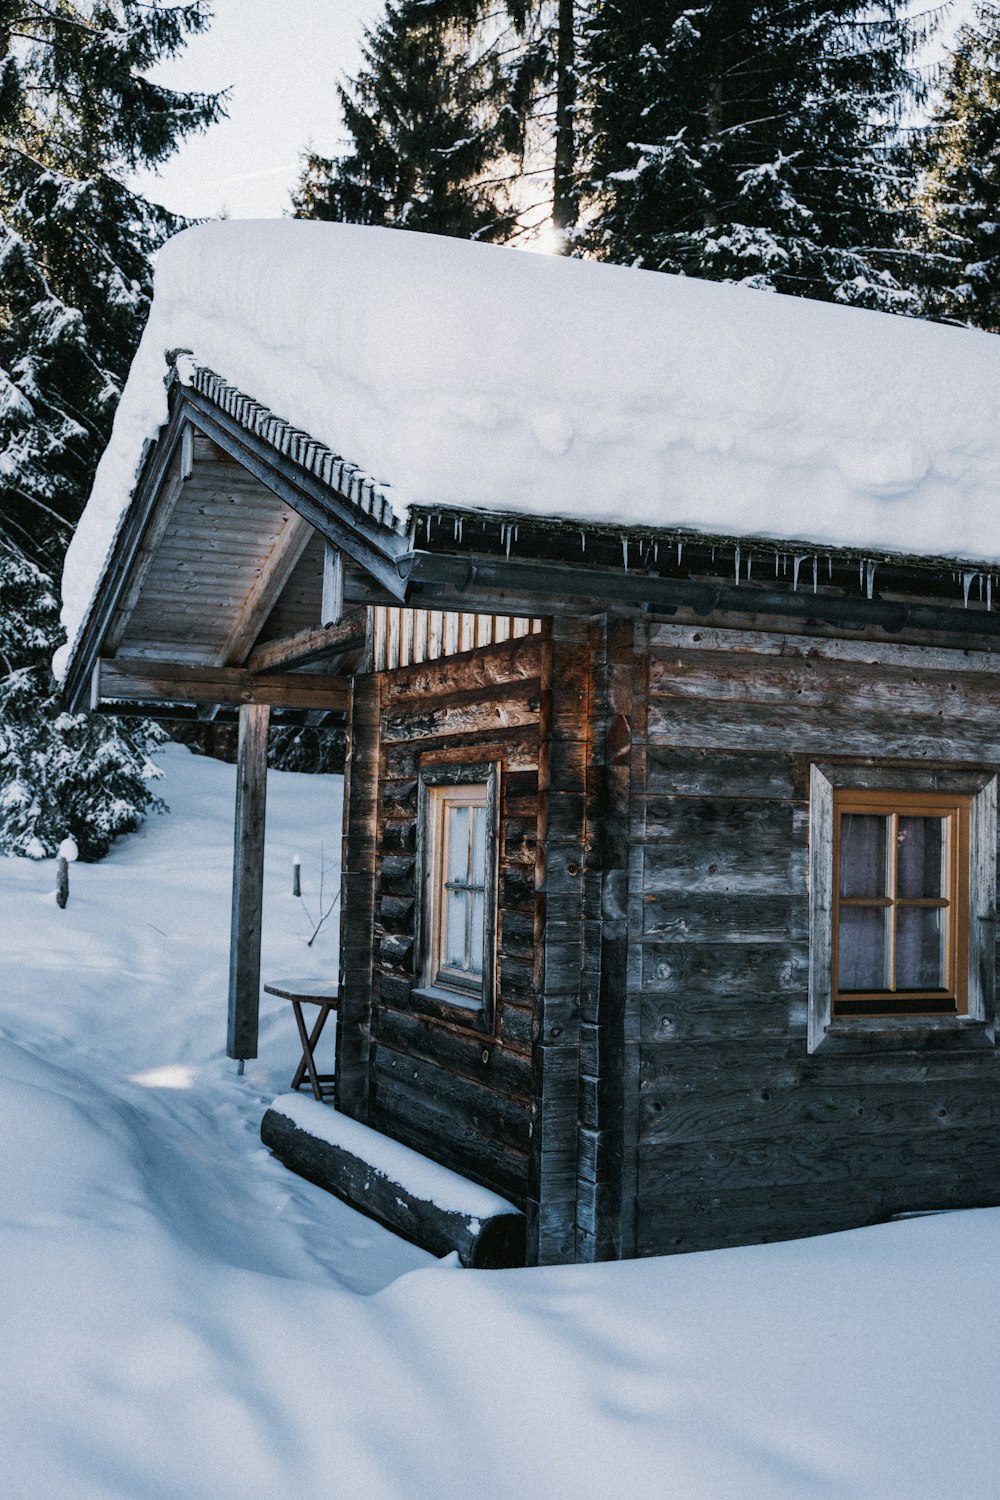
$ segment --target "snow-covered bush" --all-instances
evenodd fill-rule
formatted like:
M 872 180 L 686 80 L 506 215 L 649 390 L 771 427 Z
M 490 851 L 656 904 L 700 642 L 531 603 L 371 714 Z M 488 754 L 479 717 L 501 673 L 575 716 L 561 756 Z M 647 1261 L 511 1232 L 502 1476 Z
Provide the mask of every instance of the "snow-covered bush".
M 53 855 L 66 835 L 73 836 L 83 860 L 101 859 L 116 836 L 136 828 L 146 812 L 163 808 L 150 785 L 160 774 L 149 758 L 149 751 L 166 736 L 149 721 L 120 722 L 113 718 L 62 712 L 49 663 L 60 636 L 57 601 L 50 581 L 35 565 L 13 554 L 0 552 L 0 854 L 41 857 Z

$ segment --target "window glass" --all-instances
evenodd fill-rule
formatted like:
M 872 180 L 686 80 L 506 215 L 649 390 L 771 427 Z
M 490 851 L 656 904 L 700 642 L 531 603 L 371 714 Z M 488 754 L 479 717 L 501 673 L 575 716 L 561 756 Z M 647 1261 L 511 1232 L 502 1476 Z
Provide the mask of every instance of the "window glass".
M 946 855 L 946 822 L 942 817 L 910 816 L 898 817 L 897 847 L 898 895 L 904 898 L 940 897 L 945 895 Z
M 452 805 L 447 808 L 447 876 L 450 881 L 463 881 L 468 877 L 469 854 L 469 807 Z
M 461 971 L 467 967 L 467 947 L 466 916 L 467 898 L 464 891 L 449 889 L 446 893 L 446 908 L 445 941 L 443 959 L 445 965 L 449 968 Z
M 491 839 L 489 782 L 429 785 L 424 813 L 426 909 L 422 918 L 422 982 L 437 990 L 454 991 L 468 1003 L 472 996 L 482 996 L 486 967 L 487 921 Z
M 944 908 L 901 906 L 897 914 L 896 929 L 896 989 L 901 990 L 934 990 L 947 988 Z
M 860 992 L 886 989 L 889 983 L 887 929 L 887 909 L 861 906 L 852 906 L 841 909 L 838 961 L 839 987 L 842 992 Z
M 844 813 L 841 823 L 840 895 L 844 897 L 857 898 L 885 895 L 887 882 L 888 830 L 889 819 L 883 816 L 852 813 Z

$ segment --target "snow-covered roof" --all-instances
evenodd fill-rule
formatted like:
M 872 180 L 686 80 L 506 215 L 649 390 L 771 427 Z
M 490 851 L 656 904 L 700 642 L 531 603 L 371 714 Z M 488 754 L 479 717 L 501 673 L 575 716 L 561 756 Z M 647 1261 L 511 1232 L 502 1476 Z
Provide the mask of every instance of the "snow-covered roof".
M 144 446 L 166 419 L 166 354 L 179 349 L 364 469 L 388 494 L 401 520 L 411 505 L 481 508 L 645 528 L 666 528 L 998 563 L 997 502 L 1000 489 L 1000 337 L 907 319 L 643 271 L 385 229 L 291 221 L 213 222 L 177 235 L 159 254 L 153 307 L 88 504 L 66 562 L 64 622 L 72 642 L 85 615 L 132 491 Z

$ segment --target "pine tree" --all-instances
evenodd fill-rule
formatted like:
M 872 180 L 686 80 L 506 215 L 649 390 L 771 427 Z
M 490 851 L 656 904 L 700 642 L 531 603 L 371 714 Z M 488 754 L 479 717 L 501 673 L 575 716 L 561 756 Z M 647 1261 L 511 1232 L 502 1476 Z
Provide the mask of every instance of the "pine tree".
M 145 73 L 158 59 L 172 55 L 209 20 L 203 0 L 0 0 L 0 805 L 0 852 L 51 853 L 69 831 L 85 857 L 99 857 L 116 834 L 134 826 L 152 800 L 144 747 L 161 736 L 148 724 L 124 731 L 113 721 L 61 714 L 48 664 L 58 638 L 53 581 L 74 522 L 80 514 L 148 308 L 151 254 L 181 222 L 127 190 L 129 172 L 162 161 L 186 133 L 209 124 L 222 110 L 217 97 L 171 91 L 149 81 Z
M 577 241 L 583 252 L 621 262 L 815 297 L 906 311 L 914 309 L 912 295 L 894 276 L 900 192 L 892 148 L 892 123 L 905 103 L 920 95 L 920 79 L 910 60 L 919 32 L 895 0 L 875 4 L 716 0 L 694 5 L 667 0 L 597 0 L 583 45 L 589 114 L 586 224 Z
M 563 232 L 576 220 L 576 188 L 574 147 L 576 0 L 389 0 L 382 22 L 367 34 L 364 66 L 355 80 L 338 92 L 350 139 L 349 151 L 335 159 L 308 153 L 293 203 L 297 216 L 393 226 L 494 241 L 531 239 L 549 218 Z
M 151 253 L 181 224 L 176 217 L 127 190 L 124 179 L 138 166 L 156 164 L 169 155 L 181 137 L 219 117 L 217 97 L 171 91 L 143 76 L 152 64 L 179 51 L 188 35 L 202 30 L 209 19 L 203 0 L 175 5 L 137 0 L 0 0 L 0 491 L 0 538 L 53 569 L 79 516 L 148 307 Z
M 391 0 L 379 25 L 366 33 L 363 67 L 351 85 L 337 89 L 352 148 L 338 160 L 309 153 L 293 203 L 297 216 L 392 226 L 469 238 L 501 238 L 513 214 L 505 192 L 503 159 L 517 144 L 517 116 L 497 105 L 508 94 L 501 43 L 507 32 L 485 35 L 480 22 L 483 0 Z
M 919 200 L 925 256 L 917 261 L 927 314 L 972 325 L 988 331 L 1000 332 L 1000 5 L 980 0 L 973 21 L 960 29 L 943 81 L 942 98 L 917 155 L 926 173 Z
M 102 858 L 115 837 L 136 827 L 146 811 L 162 807 L 150 785 L 160 774 L 147 753 L 165 735 L 146 723 L 136 723 L 131 732 L 119 720 L 86 714 L 70 715 L 62 712 L 48 664 L 60 636 L 57 602 L 49 581 L 35 565 L 17 554 L 0 552 L 0 854 L 53 855 L 66 834 L 74 836 L 83 860 Z

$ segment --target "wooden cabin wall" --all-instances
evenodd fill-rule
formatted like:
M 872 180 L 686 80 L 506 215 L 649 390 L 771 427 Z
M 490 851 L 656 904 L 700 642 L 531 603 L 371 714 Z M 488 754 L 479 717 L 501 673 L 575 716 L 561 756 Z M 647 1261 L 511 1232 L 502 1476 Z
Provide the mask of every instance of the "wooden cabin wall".
M 529 635 L 457 656 L 378 675 L 378 772 L 374 857 L 374 940 L 370 1019 L 364 1018 L 368 1049 L 368 1098 L 364 1107 L 369 1124 L 522 1205 L 526 1197 L 531 1097 L 531 1044 L 536 995 L 535 941 L 541 636 Z M 440 763 L 497 759 L 502 765 L 499 863 L 497 1001 L 494 1027 L 488 1032 L 463 1024 L 451 1007 L 419 1000 L 414 993 L 414 938 L 418 772 L 422 761 Z M 348 847 L 346 867 L 360 862 Z M 351 1112 L 363 1112 L 356 1098 Z
M 1000 1202 L 1000 1058 L 992 1046 L 935 1048 L 933 1038 L 844 1054 L 807 1052 L 809 767 L 815 760 L 995 769 L 1000 765 L 1000 718 L 996 711 L 998 671 L 991 658 L 957 651 L 649 623 L 648 630 L 648 726 L 633 763 L 630 1011 L 639 1034 L 640 1072 L 636 1163 L 625 1188 L 636 1193 L 635 1254 L 651 1254 L 769 1240 L 874 1222 L 899 1211 Z

